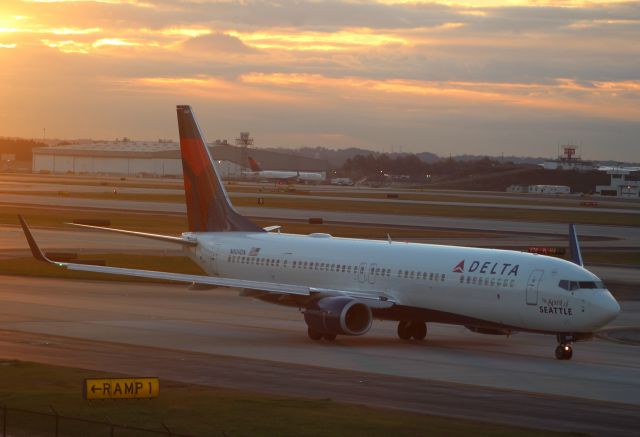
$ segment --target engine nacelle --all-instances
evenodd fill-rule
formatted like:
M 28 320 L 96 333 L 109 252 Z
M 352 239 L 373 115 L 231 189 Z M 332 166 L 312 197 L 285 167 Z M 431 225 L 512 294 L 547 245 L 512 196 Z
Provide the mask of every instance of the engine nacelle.
M 325 297 L 314 302 L 305 310 L 304 315 L 305 321 L 310 329 L 321 333 L 347 335 L 351 335 L 356 336 L 365 334 L 371 327 L 373 318 L 371 309 L 367 305 L 349 297 Z

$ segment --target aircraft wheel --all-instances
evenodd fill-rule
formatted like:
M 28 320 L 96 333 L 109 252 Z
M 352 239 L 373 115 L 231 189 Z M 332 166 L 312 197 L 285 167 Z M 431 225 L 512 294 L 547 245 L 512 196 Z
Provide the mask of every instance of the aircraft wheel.
M 308 335 L 311 340 L 316 340 L 314 341 L 321 340 L 323 336 L 323 334 L 310 328 L 308 328 Z
M 411 322 L 407 321 L 400 321 L 398 324 L 397 333 L 398 337 L 403 340 L 409 340 L 411 337 L 410 326 L 411 328 Z
M 413 322 L 410 327 L 411 334 L 412 335 L 410 336 L 416 340 L 424 340 L 427 334 L 427 328 L 426 323 L 422 322 Z
M 328 341 L 334 341 L 336 339 L 337 335 L 335 334 L 323 334 L 323 338 Z
M 572 357 L 572 349 L 571 345 L 567 344 L 562 344 L 558 345 L 555 351 L 555 355 L 558 360 L 570 360 Z

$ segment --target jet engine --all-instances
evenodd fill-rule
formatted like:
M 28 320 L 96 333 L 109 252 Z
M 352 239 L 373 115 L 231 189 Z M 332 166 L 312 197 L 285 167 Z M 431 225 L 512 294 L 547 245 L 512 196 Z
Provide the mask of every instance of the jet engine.
M 351 298 L 338 296 L 336 297 L 326 297 L 318 300 L 310 304 L 304 312 L 304 317 L 309 329 L 321 333 L 331 334 L 350 335 L 356 336 L 365 334 L 371 327 L 373 318 L 371 309 L 368 305 Z

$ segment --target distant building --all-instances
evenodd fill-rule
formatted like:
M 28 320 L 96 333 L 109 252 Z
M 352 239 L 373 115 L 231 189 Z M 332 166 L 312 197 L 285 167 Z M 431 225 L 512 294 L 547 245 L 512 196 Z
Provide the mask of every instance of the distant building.
M 88 143 L 36 148 L 33 149 L 32 172 L 37 173 L 115 175 L 151 177 L 182 177 L 182 166 L 179 147 L 177 143 L 163 140 L 159 142 L 126 141 Z M 247 153 L 259 162 L 265 170 L 282 170 L 326 172 L 328 165 L 327 161 L 257 149 L 247 149 L 230 145 L 225 141 L 216 141 L 215 145 L 209 147 L 211 154 L 218 162 L 222 177 L 229 178 L 239 177 L 249 169 L 246 159 Z
M 570 194 L 570 187 L 562 185 L 529 185 L 527 191 L 528 193 L 547 194 Z
M 544 194 L 570 194 L 570 187 L 562 185 L 540 185 L 542 184 L 534 185 L 518 185 L 514 184 L 506 188 L 506 192 L 517 193 Z
M 610 175 L 611 179 L 610 185 L 605 186 L 601 185 L 596 186 L 596 194 L 604 196 L 637 197 L 640 197 L 640 182 L 631 178 L 631 171 L 622 169 L 611 169 L 606 172 Z
M 520 185 L 515 184 L 511 185 L 506 188 L 506 192 L 517 193 L 524 193 L 528 192 L 528 186 L 524 185 Z
M 36 173 L 77 174 L 94 174 L 140 176 L 176 177 L 182 174 L 181 163 L 175 158 L 179 147 L 176 143 L 164 142 L 134 142 L 126 141 L 90 143 L 92 144 L 73 144 L 33 149 L 32 170 Z

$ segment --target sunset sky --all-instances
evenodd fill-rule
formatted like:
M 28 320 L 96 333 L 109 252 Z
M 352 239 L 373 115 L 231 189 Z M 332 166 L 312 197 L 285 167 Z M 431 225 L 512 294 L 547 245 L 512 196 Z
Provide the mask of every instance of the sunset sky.
M 46 137 L 110 139 L 125 136 L 136 139 L 177 138 L 175 104 L 192 104 L 208 140 L 236 137 L 241 130 L 250 130 L 258 146 L 324 146 L 338 148 L 354 146 L 383 151 L 429 151 L 443 156 L 465 154 L 555 156 L 558 144 L 572 142 L 582 145 L 583 158 L 640 161 L 640 2 L 580 1 L 399 1 L 318 0 L 314 1 L 136 0 L 0 0 L 0 136 L 41 137 L 46 127 Z

